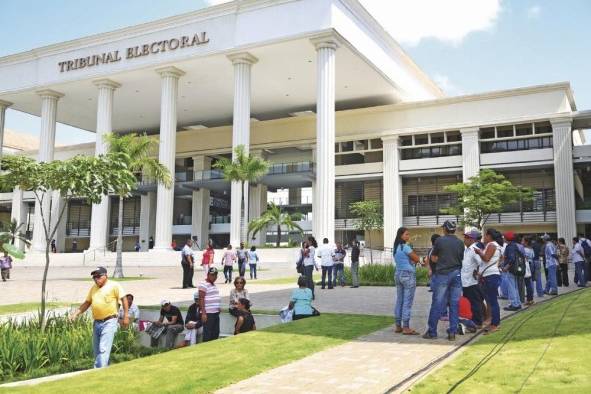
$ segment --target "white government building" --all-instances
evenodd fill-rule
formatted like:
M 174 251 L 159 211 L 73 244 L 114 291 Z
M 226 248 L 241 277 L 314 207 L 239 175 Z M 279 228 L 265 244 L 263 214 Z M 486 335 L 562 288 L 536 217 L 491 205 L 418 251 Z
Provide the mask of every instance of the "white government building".
M 376 246 L 391 246 L 398 226 L 412 227 L 416 245 L 426 245 L 430 235 L 447 217 L 440 210 L 453 204 L 456 198 L 443 187 L 474 176 L 482 168 L 494 168 L 515 183 L 535 188 L 534 201 L 512 204 L 488 220 L 490 226 L 530 233 L 550 233 L 567 238 L 591 230 L 591 145 L 586 145 L 583 130 L 591 127 L 591 111 L 578 111 L 568 81 L 448 98 L 357 0 L 242 0 L 0 58 L 0 131 L 7 107 L 41 117 L 40 150 L 27 153 L 43 161 L 105 152 L 104 133 L 146 132 L 159 139 L 159 159 L 176 177 L 175 187 L 170 189 L 145 181 L 124 205 L 125 249 L 139 242 L 146 251 L 153 236 L 155 249 L 169 249 L 173 239 L 180 243 L 189 236 L 197 236 L 201 245 L 209 237 L 219 246 L 240 241 L 240 186 L 226 183 L 211 163 L 231 155 L 232 147 L 242 144 L 274 164 L 257 185 L 248 185 L 249 218 L 258 218 L 268 201 L 275 201 L 287 211 L 303 213 L 302 227 L 318 239 L 349 240 L 359 233 L 349 209 L 350 202 L 374 199 L 383 203 L 384 230 L 372 235 Z M 60 250 L 104 248 L 117 233 L 117 198 L 111 197 L 92 207 L 82 200 L 72 200 L 67 208 L 67 217 L 56 238 Z M 42 249 L 44 239 L 36 230 L 41 219 L 31 193 L 17 190 L 0 194 L 0 203 L 11 217 L 25 223 L 35 249 Z M 55 147 L 56 121 L 96 133 L 96 144 Z M 259 244 L 278 236 L 271 228 L 252 242 Z

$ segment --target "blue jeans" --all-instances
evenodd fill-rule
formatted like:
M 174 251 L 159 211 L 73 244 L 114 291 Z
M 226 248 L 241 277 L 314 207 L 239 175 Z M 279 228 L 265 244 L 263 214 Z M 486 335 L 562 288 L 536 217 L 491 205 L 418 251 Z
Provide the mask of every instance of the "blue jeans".
M 432 302 L 429 314 L 428 323 L 428 332 L 433 337 L 437 337 L 437 325 L 439 320 L 449 303 L 449 333 L 454 335 L 457 331 L 459 315 L 458 314 L 459 302 L 462 292 L 462 287 L 460 274 L 460 270 L 455 270 L 446 274 L 433 274 L 431 281 L 431 287 L 433 291 L 432 296 Z
M 506 272 L 501 272 L 500 294 L 502 296 L 500 297 L 509 298 L 509 284 L 508 273 Z
M 108 366 L 109 362 L 110 354 L 114 338 L 118 328 L 117 319 L 113 318 L 102 322 L 94 321 L 93 328 L 93 350 L 95 358 L 94 368 L 100 368 Z
M 336 263 L 334 264 L 333 273 L 333 286 L 336 287 L 338 282 L 339 285 L 344 286 L 345 283 L 344 278 L 344 263 Z
M 575 271 L 576 275 L 575 275 L 578 286 L 586 286 L 587 279 L 586 281 L 587 274 L 586 269 L 586 263 L 583 261 L 578 261 L 580 262 L 575 262 Z
M 515 275 L 511 273 L 507 272 L 506 278 L 508 294 L 511 307 L 521 307 L 520 297 L 517 285 L 517 279 Z
M 328 272 L 328 286 L 329 288 L 333 288 L 332 276 L 333 270 L 333 266 L 321 266 L 321 274 L 322 272 L 321 281 L 321 286 L 323 290 L 325 288 L 326 280 L 326 276 Z
M 256 264 L 249 263 L 249 267 L 250 279 L 257 279 L 257 264 L 255 263 Z
M 540 261 L 535 259 L 533 263 L 534 269 L 532 272 L 532 278 L 535 282 L 536 292 L 539 298 L 544 296 L 544 291 L 542 283 L 542 265 Z
M 484 277 L 484 283 L 483 287 L 484 295 L 488 308 L 490 308 L 491 312 L 491 324 L 495 326 L 499 326 L 500 322 L 500 310 L 497 295 L 498 297 L 498 289 L 500 281 L 500 275 L 492 275 Z
M 397 294 L 395 303 L 394 314 L 396 325 L 408 328 L 411 315 L 411 311 L 416 288 L 416 275 L 414 271 L 406 270 L 396 270 L 395 276 L 396 292 Z
M 557 293 L 557 265 L 547 266 L 548 272 L 548 277 L 545 289 L 546 292 L 553 293 Z

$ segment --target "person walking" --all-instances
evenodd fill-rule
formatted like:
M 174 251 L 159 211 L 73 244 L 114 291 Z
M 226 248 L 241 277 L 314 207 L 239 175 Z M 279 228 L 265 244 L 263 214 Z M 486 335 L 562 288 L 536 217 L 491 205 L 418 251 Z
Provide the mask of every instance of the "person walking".
M 501 264 L 501 270 L 506 273 L 507 288 L 510 305 L 502 309 L 508 311 L 516 311 L 521 309 L 521 302 L 518 289 L 517 274 L 517 270 L 520 259 L 524 259 L 523 255 L 515 241 L 515 233 L 509 231 L 504 234 L 505 241 L 507 242 L 504 251 L 504 258 Z
M 199 309 L 201 312 L 201 319 L 203 326 L 203 342 L 219 339 L 220 321 L 219 317 L 221 306 L 221 299 L 218 288 L 215 284 L 218 274 L 218 270 L 214 267 L 210 267 L 207 273 L 206 281 L 199 285 Z
M 121 325 L 124 329 L 129 325 L 128 304 L 126 294 L 119 283 L 108 280 L 106 267 L 98 267 L 90 273 L 94 283 L 89 291 L 84 302 L 80 306 L 70 317 L 72 321 L 92 306 L 93 324 L 93 352 L 95 357 L 94 368 L 102 368 L 108 366 L 113 342 L 118 326 L 118 305 L 120 301 L 123 308 L 123 316 L 121 320 Z
M 583 246 L 582 242 L 585 242 L 585 240 L 581 241 L 577 236 L 572 239 L 573 244 L 572 253 L 572 261 L 575 266 L 575 274 L 574 283 L 576 283 L 578 287 L 586 287 L 587 279 L 587 270 L 584 252 Z
M 481 259 L 480 266 L 477 275 L 477 277 L 482 286 L 485 300 L 487 304 L 487 308 L 490 309 L 491 317 L 490 325 L 486 329 L 487 333 L 496 331 L 500 325 L 500 309 L 498 301 L 498 288 L 500 284 L 500 271 L 498 267 L 501 255 L 501 246 L 497 241 L 501 241 L 502 237 L 495 229 L 489 228 L 485 233 L 483 239 L 485 246 L 484 250 L 474 249 Z
M 231 283 L 232 281 L 233 264 L 236 259 L 236 253 L 232 250 L 232 246 L 230 243 L 227 247 L 227 249 L 222 257 L 222 263 L 225 280 L 225 283 Z
M 360 251 L 359 244 L 357 239 L 353 239 L 352 243 L 351 252 L 351 270 L 352 284 L 351 288 L 359 288 L 359 261 Z
M 557 249 L 553 242 L 548 234 L 544 234 L 543 239 L 545 242 L 545 256 L 546 268 L 548 271 L 548 276 L 546 285 L 544 293 L 550 295 L 557 295 L 557 277 L 558 255 Z
M 240 242 L 240 247 L 238 248 L 236 252 L 238 265 L 239 273 L 240 278 L 245 276 L 245 272 L 247 261 L 247 249 L 245 249 L 245 245 L 244 242 Z
M 428 321 L 428 330 L 422 337 L 426 339 L 433 339 L 437 338 L 437 328 L 438 322 L 444 311 L 449 304 L 449 322 L 448 340 L 454 341 L 458 325 L 458 310 L 459 300 L 462 293 L 461 270 L 464 253 L 464 244 L 455 236 L 456 228 L 456 223 L 447 219 L 442 226 L 444 235 L 436 240 L 431 254 L 431 258 L 436 268 L 431 280 L 432 294 L 432 301 Z
M 315 268 L 317 272 L 320 268 L 315 259 L 316 249 L 318 246 L 317 242 L 313 236 L 308 237 L 307 248 L 304 249 L 304 259 L 303 263 L 304 267 L 304 275 L 306 282 L 306 287 L 310 289 L 312 293 L 312 299 L 315 300 L 314 283 L 313 274 Z
M 395 324 L 395 333 L 401 333 L 404 335 L 419 335 L 419 333 L 410 327 L 411 312 L 416 288 L 416 266 L 421 260 L 408 243 L 410 236 L 408 229 L 404 227 L 397 229 L 393 250 L 393 258 L 395 262 L 395 274 L 396 296 L 394 312 Z
M 196 288 L 193 284 L 194 266 L 194 257 L 192 247 L 191 249 L 192 241 L 189 239 L 187 239 L 186 243 L 181 252 L 181 264 L 183 272 L 183 278 L 182 285 L 183 289 L 190 288 Z
M 0 259 L 0 267 L 1 277 L 4 282 L 8 279 L 10 279 L 10 271 L 12 268 L 12 257 L 8 255 L 9 254 L 5 251 L 4 250 L 4 254 Z
M 558 240 L 558 245 L 557 245 L 559 268 L 558 267 L 557 284 L 559 288 L 563 286 L 567 287 L 569 286 L 568 269 L 568 261 L 570 253 L 569 249 L 566 244 L 565 239 L 561 237 Z
M 321 260 L 322 279 L 321 280 L 321 289 L 325 289 L 326 285 L 326 277 L 328 273 L 328 289 L 333 289 L 333 284 L 332 277 L 334 262 L 334 249 L 328 244 L 329 242 L 327 238 L 323 238 L 323 245 L 317 250 L 316 254 Z
M 461 276 L 463 296 L 469 300 L 471 311 L 471 319 L 478 329 L 482 328 L 483 318 L 482 304 L 483 300 L 483 296 L 482 291 L 474 274 L 475 270 L 477 272 L 482 261 L 480 257 L 474 250 L 478 248 L 476 243 L 481 239 L 481 235 L 477 230 L 472 230 L 464 234 L 464 245 L 466 246 L 462 263 Z
M 333 287 L 336 287 L 337 283 L 343 288 L 345 284 L 344 275 L 344 260 L 346 256 L 346 251 L 343 247 L 341 242 L 336 242 L 336 248 L 334 251 L 334 255 L 333 278 Z
M 249 251 L 247 251 L 247 260 L 249 267 L 249 272 L 251 281 L 252 279 L 256 280 L 257 278 L 257 264 L 259 261 L 259 257 L 256 251 L 256 247 L 252 245 Z

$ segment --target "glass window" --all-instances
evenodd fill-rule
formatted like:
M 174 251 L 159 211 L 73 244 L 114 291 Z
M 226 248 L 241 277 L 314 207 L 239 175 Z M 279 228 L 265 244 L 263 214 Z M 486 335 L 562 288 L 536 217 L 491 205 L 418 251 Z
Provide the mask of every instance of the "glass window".
M 432 133 L 431 136 L 431 144 L 444 143 L 444 133 Z
M 378 138 L 376 139 L 372 139 L 370 142 L 370 148 L 373 149 L 382 149 L 383 147 L 383 143 L 382 139 Z
M 412 136 L 401 136 L 400 138 L 400 142 L 401 146 L 412 146 Z
M 461 145 L 451 145 L 447 147 L 449 156 L 457 155 L 461 155 L 462 153 Z
M 383 152 L 381 151 L 378 151 L 374 152 L 369 152 L 365 153 L 365 163 L 382 162 L 383 160 Z
M 354 142 L 354 147 L 355 151 L 363 151 L 368 150 L 369 142 L 369 140 L 358 140 Z
M 349 152 L 353 151 L 353 141 L 349 141 L 345 142 L 341 142 L 341 152 Z
M 340 151 L 339 149 L 339 145 L 340 147 L 339 143 L 335 143 L 335 153 L 339 152 Z
M 491 139 L 495 138 L 495 132 L 494 127 L 489 127 L 491 128 L 484 128 L 480 130 L 480 138 L 483 139 Z M 448 142 L 449 140 L 449 134 L 448 136 Z
M 535 123 L 535 134 L 541 134 L 552 133 L 552 127 L 550 123 L 551 122 L 537 122 L 539 123 Z
M 335 156 L 335 165 L 342 165 L 359 164 L 363 164 L 364 162 L 364 156 L 358 153 L 355 153 L 351 154 L 339 155 Z
M 442 152 L 441 147 L 432 147 L 431 150 L 431 157 L 438 157 L 442 156 Z
M 449 131 L 446 133 L 447 141 L 448 142 L 461 142 L 461 133 L 458 131 Z
M 419 135 L 415 135 L 414 138 L 414 144 L 417 145 L 427 145 L 428 143 L 428 135 L 426 134 L 421 134 Z
M 503 138 L 512 137 L 514 136 L 513 129 L 513 125 L 509 125 L 511 126 L 503 126 L 497 127 L 497 138 Z
M 516 125 L 516 136 L 524 136 L 533 134 L 532 125 L 533 124 L 519 124 L 521 125 Z

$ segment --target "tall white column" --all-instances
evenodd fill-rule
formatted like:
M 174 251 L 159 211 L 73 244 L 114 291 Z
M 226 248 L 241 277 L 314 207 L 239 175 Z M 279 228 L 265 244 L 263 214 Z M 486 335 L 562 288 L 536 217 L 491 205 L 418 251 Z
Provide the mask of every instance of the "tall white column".
M 396 233 L 398 228 L 402 226 L 402 182 L 399 173 L 399 138 L 397 136 L 383 138 L 383 203 L 384 225 L 384 247 L 393 247 Z
M 330 242 L 334 242 L 335 233 L 334 226 L 335 204 L 335 157 L 334 153 L 335 139 L 335 58 L 338 42 L 334 35 L 331 34 L 317 38 L 311 40 L 317 51 L 317 84 L 316 163 L 316 175 L 315 190 L 317 197 L 313 198 L 318 208 L 314 210 L 314 219 L 316 232 L 315 236 L 320 243 L 323 238 L 328 238 Z
M 95 150 L 95 156 L 107 153 L 108 149 L 108 145 L 104 139 L 105 135 L 112 132 L 112 119 L 114 90 L 121 86 L 119 83 L 108 79 L 101 79 L 92 81 L 98 89 L 96 139 Z M 93 204 L 91 218 L 91 228 L 89 249 L 102 249 L 107 245 L 108 229 L 109 197 L 105 195 L 99 204 Z
M 53 160 L 54 153 L 57 107 L 58 101 L 64 94 L 48 89 L 35 92 L 41 97 L 41 121 L 40 140 L 38 158 L 38 162 L 49 162 Z M 35 216 L 32 243 L 32 252 L 44 252 L 46 247 L 46 236 L 43 229 L 43 219 L 41 215 L 41 207 L 38 201 L 35 202 Z M 43 217 L 48 224 L 51 197 L 51 193 L 47 193 L 43 198 Z
M 0 101 L 0 158 L 2 157 L 3 143 L 4 139 L 4 135 L 5 119 L 6 109 L 12 105 L 13 104 L 7 101 L 1 100 Z
M 149 250 L 149 239 L 154 236 L 156 212 L 156 192 L 147 192 L 146 194 L 140 196 L 140 208 L 141 212 L 140 219 L 140 232 L 139 236 L 140 240 L 140 251 L 145 252 Z
M 575 201 L 574 174 L 572 156 L 572 119 L 568 118 L 551 120 L 553 131 L 553 144 L 556 207 L 557 225 L 557 232 L 559 237 L 564 237 L 567 242 L 576 235 Z
M 11 216 L 11 220 L 16 220 L 17 225 L 23 224 L 23 227 L 20 228 L 20 231 L 24 233 L 26 229 L 27 225 L 26 221 L 27 219 L 27 209 L 26 205 L 23 201 L 23 192 L 20 188 L 16 187 L 13 191 L 12 197 Z M 25 243 L 19 240 L 16 240 L 15 243 L 17 247 L 21 250 L 25 250 Z
M 233 117 L 233 132 L 232 145 L 233 149 L 239 145 L 244 145 L 247 154 L 249 150 L 250 132 L 250 124 L 251 76 L 251 66 L 259 60 L 249 53 L 244 52 L 229 55 L 228 58 L 232 61 L 234 68 L 234 94 Z M 241 234 L 241 223 L 244 217 L 248 217 L 248 184 L 245 184 L 244 190 L 241 190 L 241 186 L 239 182 L 232 182 L 231 187 L 230 239 L 231 245 L 239 245 L 240 241 L 245 238 L 246 234 Z M 241 212 L 241 202 L 244 193 L 244 213 Z M 233 159 L 235 158 L 233 150 Z
M 202 189 L 192 191 L 192 236 L 197 236 L 198 240 L 198 246 L 201 248 L 205 248 L 209 239 L 209 227 L 210 205 L 210 193 L 209 189 L 200 188 Z M 209 170 L 211 167 L 211 159 L 205 156 L 197 156 L 193 158 L 193 167 L 194 171 L 200 171 Z
M 178 82 L 179 78 L 185 74 L 182 70 L 172 66 L 155 70 L 161 77 L 161 111 L 160 134 L 159 160 L 170 172 L 174 177 L 175 169 L 176 139 Z M 157 190 L 156 221 L 155 236 L 155 249 L 167 250 L 171 249 L 172 235 L 174 191 L 174 185 L 170 189 L 166 188 L 163 184 L 159 183 Z
M 480 168 L 480 155 L 479 132 L 479 127 L 473 128 L 460 129 L 462 139 L 462 154 L 463 176 L 463 181 L 466 182 L 472 177 L 478 175 Z

